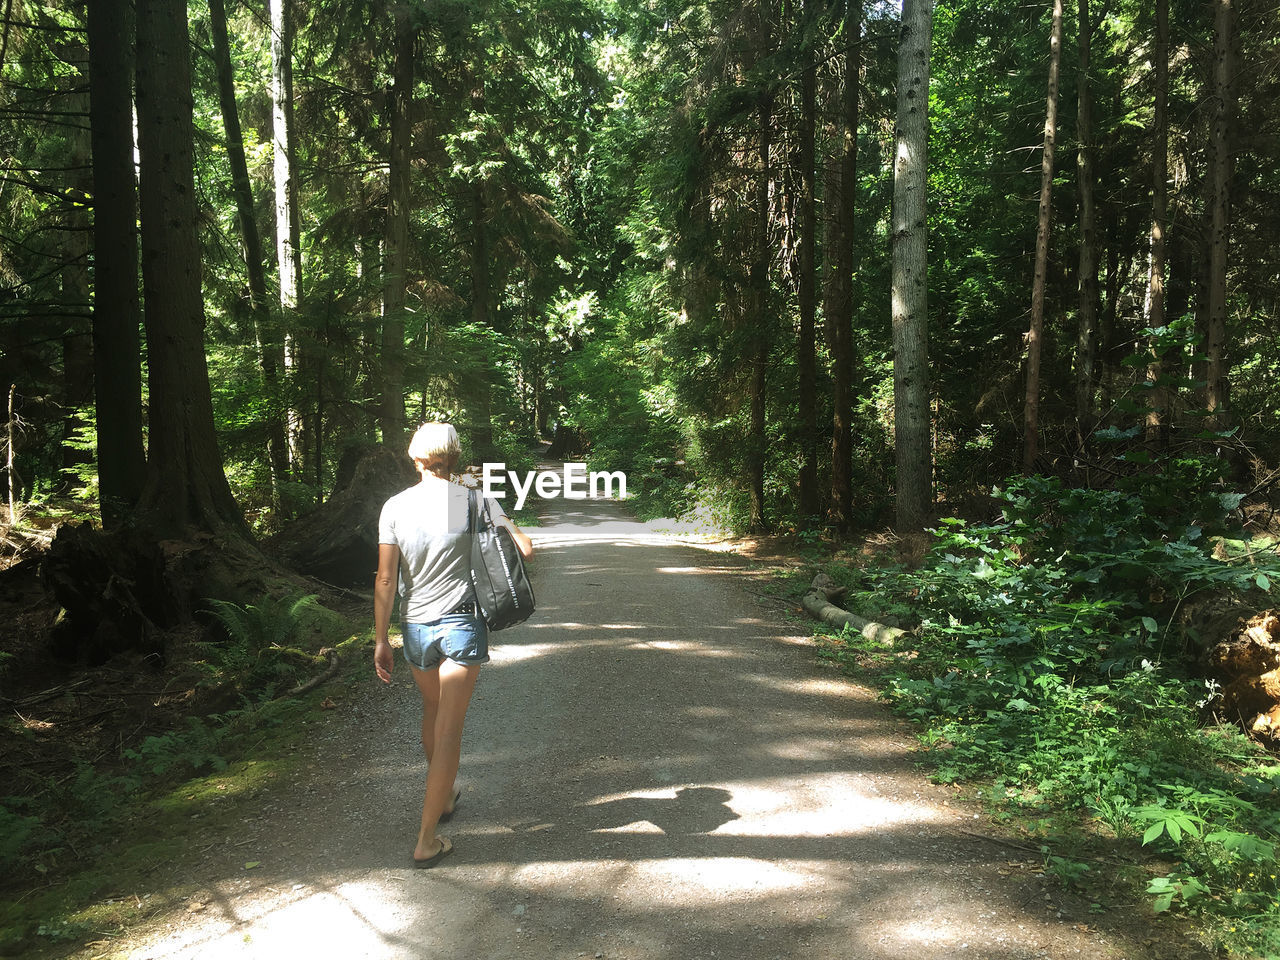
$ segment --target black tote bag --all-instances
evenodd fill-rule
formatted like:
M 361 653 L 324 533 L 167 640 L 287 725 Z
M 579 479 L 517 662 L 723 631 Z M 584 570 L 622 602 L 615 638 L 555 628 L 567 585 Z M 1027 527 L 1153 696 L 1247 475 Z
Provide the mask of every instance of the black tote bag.
M 493 522 L 486 504 L 479 500 L 477 490 L 468 490 L 468 530 L 472 534 L 471 559 L 471 576 L 480 613 L 491 631 L 501 630 L 527 620 L 535 610 L 535 596 L 516 543 L 508 529 Z

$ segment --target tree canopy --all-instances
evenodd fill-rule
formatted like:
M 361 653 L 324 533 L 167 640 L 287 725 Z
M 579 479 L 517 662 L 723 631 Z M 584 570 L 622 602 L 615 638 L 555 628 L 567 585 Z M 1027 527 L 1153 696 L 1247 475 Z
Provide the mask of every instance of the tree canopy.
M 318 7 L 302 22 L 288 3 L 187 5 L 191 75 L 165 77 L 191 113 L 194 217 L 184 230 L 198 249 L 203 328 L 191 334 L 207 360 L 219 461 L 241 511 L 265 532 L 326 497 L 347 446 L 440 416 L 457 422 L 481 459 L 568 428 L 592 462 L 647 478 L 634 485 L 655 510 L 710 509 L 731 525 L 868 527 L 886 521 L 903 490 L 924 501 L 912 513 L 981 496 L 993 478 L 1027 469 L 1103 484 L 1115 449 L 1099 447 L 1094 432 L 1164 418 L 1160 431 L 1133 438 L 1134 456 L 1191 447 L 1256 485 L 1276 460 L 1277 422 L 1268 382 L 1277 365 L 1276 4 L 1270 0 L 1172 4 L 1163 35 L 1149 5 L 1126 3 L 1066 10 L 1046 133 L 1053 8 L 967 0 L 932 9 L 922 230 L 928 365 L 920 399 L 903 408 L 891 327 L 894 119 L 902 84 L 899 12 L 891 5 L 706 2 L 678 8 L 572 0 Z M 136 331 L 139 316 L 177 310 L 169 292 L 141 290 L 128 223 L 127 132 L 110 116 L 133 90 L 145 110 L 145 40 L 125 6 L 95 33 L 86 4 L 14 2 L 3 32 L 4 231 L 0 235 L 0 367 L 15 394 L 13 487 L 18 501 L 74 491 L 85 499 L 139 497 L 139 444 L 157 453 L 155 389 L 165 378 L 156 331 Z M 1038 226 L 1036 187 L 1047 142 L 1055 151 Z M 1031 302 L 1044 316 L 1030 356 L 1025 339 Z M 894 459 L 894 438 L 909 435 L 916 453 Z M 1044 266 L 1033 298 L 1038 228 Z M 111 380 L 138 372 L 142 391 Z

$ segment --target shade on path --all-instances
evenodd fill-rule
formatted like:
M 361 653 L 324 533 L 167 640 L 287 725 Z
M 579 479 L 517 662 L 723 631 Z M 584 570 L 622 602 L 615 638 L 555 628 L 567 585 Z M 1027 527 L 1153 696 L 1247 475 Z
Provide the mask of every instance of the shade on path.
M 609 501 L 550 501 L 532 567 L 540 607 L 533 621 L 494 636 L 494 661 L 483 670 L 464 739 L 460 811 L 445 831 L 457 849 L 437 870 L 415 871 L 408 864 L 418 819 L 424 763 L 418 744 L 419 701 L 402 660 L 390 689 L 371 681 L 339 706 L 345 719 L 327 723 L 312 741 L 313 764 L 291 789 L 265 796 L 238 837 L 208 852 L 195 912 L 169 923 L 135 957 L 461 958 L 614 958 L 618 960 L 928 958 L 1146 957 L 1141 942 L 1096 930 L 1097 921 L 1036 875 L 1037 855 L 984 835 L 993 829 L 915 769 L 909 733 L 865 690 L 815 660 L 808 625 L 762 607 L 740 586 L 745 570 L 739 560 L 653 533 Z M 1179 957 L 1191 947 L 1163 943 L 1151 956 Z M 243 869 L 248 850 L 260 865 Z

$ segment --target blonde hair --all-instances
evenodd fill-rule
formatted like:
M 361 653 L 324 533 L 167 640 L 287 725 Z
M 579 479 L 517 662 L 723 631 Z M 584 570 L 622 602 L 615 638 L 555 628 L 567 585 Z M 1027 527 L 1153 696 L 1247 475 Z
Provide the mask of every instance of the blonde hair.
M 431 472 L 450 474 L 454 472 L 460 458 L 461 448 L 455 426 L 447 423 L 426 423 L 416 431 L 408 446 L 408 454 L 411 459 L 422 464 Z

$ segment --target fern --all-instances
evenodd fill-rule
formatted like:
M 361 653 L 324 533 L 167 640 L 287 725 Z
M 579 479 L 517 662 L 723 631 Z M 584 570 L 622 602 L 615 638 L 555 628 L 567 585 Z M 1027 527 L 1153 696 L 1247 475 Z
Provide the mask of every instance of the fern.
M 240 605 L 230 601 L 210 600 L 207 612 L 213 615 L 223 627 L 229 642 L 256 652 L 264 649 L 285 647 L 293 639 L 307 614 L 324 609 L 315 594 L 292 594 L 277 598 L 266 597 L 258 604 Z

